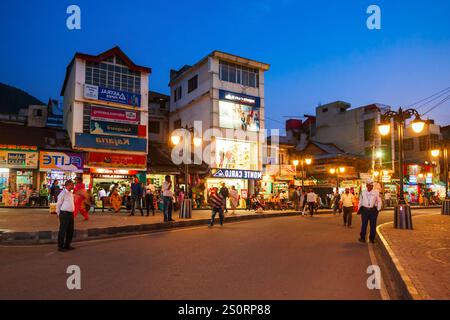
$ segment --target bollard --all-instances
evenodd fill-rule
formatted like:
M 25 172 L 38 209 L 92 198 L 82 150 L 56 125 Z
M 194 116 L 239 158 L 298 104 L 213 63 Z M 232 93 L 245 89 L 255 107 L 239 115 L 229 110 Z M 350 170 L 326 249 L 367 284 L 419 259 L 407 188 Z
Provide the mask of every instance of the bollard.
M 413 229 L 411 210 L 410 206 L 406 204 L 399 204 L 399 205 L 395 207 L 394 214 L 394 228 L 399 229 L 409 229 L 409 230 Z
M 192 200 L 190 199 L 184 199 L 180 209 L 179 218 L 187 219 L 192 217 Z
M 450 215 L 450 199 L 446 199 L 448 198 L 444 199 L 442 206 L 441 213 L 443 215 Z

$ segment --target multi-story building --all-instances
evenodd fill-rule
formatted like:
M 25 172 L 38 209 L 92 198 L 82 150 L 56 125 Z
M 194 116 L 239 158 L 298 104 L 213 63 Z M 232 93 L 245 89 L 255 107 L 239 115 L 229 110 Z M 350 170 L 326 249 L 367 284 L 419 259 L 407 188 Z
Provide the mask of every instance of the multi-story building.
M 260 133 L 265 129 L 264 118 L 265 99 L 264 94 L 264 72 L 270 68 L 268 64 L 226 53 L 218 51 L 214 51 L 192 66 L 185 66 L 177 71 L 171 69 L 170 82 L 171 94 L 169 131 L 186 126 L 193 127 L 195 121 L 200 121 L 202 126 L 203 140 L 203 151 L 212 151 L 203 153 L 203 161 L 209 165 L 211 172 L 204 182 L 206 190 L 219 185 L 223 182 L 230 187 L 234 185 L 243 197 L 254 192 L 254 181 L 261 178 L 263 152 L 262 147 L 266 138 L 261 138 Z
M 64 118 L 64 126 L 67 131 L 71 141 L 73 149 L 85 153 L 85 163 L 83 179 L 86 184 L 97 186 L 101 185 L 108 186 L 112 183 L 125 182 L 129 181 L 132 176 L 138 175 L 141 181 L 145 182 L 147 159 L 148 137 L 148 77 L 151 72 L 150 68 L 137 65 L 117 46 L 98 55 L 76 53 L 67 68 L 61 94 L 64 98 L 63 106 Z

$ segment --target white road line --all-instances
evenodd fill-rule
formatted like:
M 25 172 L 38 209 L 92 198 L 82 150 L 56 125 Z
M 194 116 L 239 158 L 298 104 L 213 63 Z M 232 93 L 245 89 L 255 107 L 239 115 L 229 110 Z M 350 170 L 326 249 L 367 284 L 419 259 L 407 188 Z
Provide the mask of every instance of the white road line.
M 382 276 L 381 278 L 381 283 L 380 294 L 382 299 L 385 300 L 391 300 L 385 285 L 385 282 Z M 371 262 L 372 265 L 376 265 L 379 266 L 379 265 L 374 252 L 373 245 L 369 244 L 368 247 L 369 255 Z

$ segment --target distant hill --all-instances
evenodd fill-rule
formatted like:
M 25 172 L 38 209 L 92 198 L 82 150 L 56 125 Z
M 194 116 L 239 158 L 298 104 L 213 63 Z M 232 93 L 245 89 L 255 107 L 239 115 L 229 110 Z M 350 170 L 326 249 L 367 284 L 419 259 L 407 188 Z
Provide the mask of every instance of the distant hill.
M 31 105 L 47 105 L 40 101 L 26 92 L 20 89 L 1 83 L 0 84 L 0 113 L 11 114 L 17 114 L 21 108 L 25 108 Z

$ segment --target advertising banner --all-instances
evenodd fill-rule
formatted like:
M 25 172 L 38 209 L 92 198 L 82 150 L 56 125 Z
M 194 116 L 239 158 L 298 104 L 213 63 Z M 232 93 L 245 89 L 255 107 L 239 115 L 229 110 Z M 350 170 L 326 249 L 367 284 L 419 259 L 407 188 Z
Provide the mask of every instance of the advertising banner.
M 73 172 L 83 172 L 83 156 L 77 153 L 59 152 L 41 151 L 39 154 L 39 165 L 40 171 L 44 171 L 55 170 Z
M 257 132 L 260 130 L 260 113 L 259 108 L 250 107 L 246 105 L 239 104 L 225 101 L 219 101 L 219 126 L 223 128 L 239 130 Z
M 38 166 L 38 152 L 31 151 L 9 150 L 0 150 L 0 168 L 6 168 L 29 169 L 36 169 Z
M 236 93 L 224 90 L 219 90 L 219 100 L 224 100 L 232 102 L 237 104 L 246 105 L 259 108 L 260 106 L 260 99 L 259 97 L 251 96 L 239 93 Z
M 90 124 L 90 133 L 95 134 L 102 134 L 121 135 L 134 136 L 138 136 L 138 125 L 118 123 L 116 123 L 101 121 L 92 120 Z
M 97 106 L 91 106 L 91 120 L 106 121 L 120 123 L 135 124 L 139 124 L 140 120 L 140 113 L 136 111 L 105 107 Z
M 128 105 L 136 107 L 140 107 L 141 103 L 141 95 L 139 94 L 113 89 L 101 87 L 98 86 L 85 84 L 84 89 L 84 97 L 88 99 L 99 100 L 111 102 Z
M 87 165 L 90 167 L 115 168 L 121 168 L 125 169 L 129 168 L 138 169 L 146 169 L 147 161 L 147 157 L 144 155 L 135 155 L 106 153 L 94 152 L 89 152 L 87 158 Z
M 75 143 L 76 147 L 85 148 L 107 149 L 114 150 L 135 151 L 146 152 L 147 150 L 147 139 L 143 138 L 137 138 L 102 135 L 89 134 L 81 133 L 76 133 L 75 139 Z

